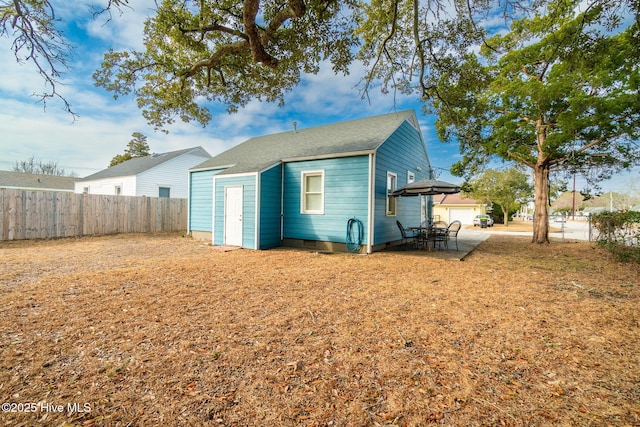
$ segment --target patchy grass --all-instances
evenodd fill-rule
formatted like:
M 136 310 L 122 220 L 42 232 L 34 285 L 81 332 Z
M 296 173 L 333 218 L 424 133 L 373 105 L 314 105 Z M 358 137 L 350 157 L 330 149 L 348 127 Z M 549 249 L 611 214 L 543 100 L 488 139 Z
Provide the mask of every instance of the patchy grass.
M 370 255 L 326 254 L 289 250 L 219 252 L 207 245 L 173 235 L 123 235 L 111 237 L 0 243 L 0 400 L 14 404 L 37 402 L 35 412 L 5 412 L 0 419 L 2 425 L 20 426 L 45 425 L 144 426 L 148 425 L 329 426 L 388 425 L 420 426 L 434 424 L 474 426 L 489 425 L 588 425 L 640 425 L 640 371 L 639 282 L 637 266 L 614 263 L 607 252 L 589 243 L 530 244 L 527 237 L 493 235 L 462 262 L 430 258 L 429 252 L 387 252 Z

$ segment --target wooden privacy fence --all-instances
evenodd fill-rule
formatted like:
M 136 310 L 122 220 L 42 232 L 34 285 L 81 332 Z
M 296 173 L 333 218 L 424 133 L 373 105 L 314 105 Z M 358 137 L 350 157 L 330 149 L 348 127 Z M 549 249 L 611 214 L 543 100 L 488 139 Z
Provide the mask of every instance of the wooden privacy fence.
M 68 192 L 48 191 L 30 191 L 0 188 L 0 218 L 2 222 L 0 230 L 0 240 L 14 240 L 67 237 L 121 233 L 179 231 L 187 229 L 187 199 L 183 199 L 77 194 Z

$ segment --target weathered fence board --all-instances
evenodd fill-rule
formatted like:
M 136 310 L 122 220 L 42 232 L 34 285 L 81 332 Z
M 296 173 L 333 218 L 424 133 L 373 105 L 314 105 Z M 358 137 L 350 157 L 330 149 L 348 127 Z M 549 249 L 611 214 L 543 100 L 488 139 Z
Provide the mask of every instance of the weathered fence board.
M 94 195 L 52 191 L 31 191 L 0 188 L 0 240 L 16 240 L 67 237 L 121 233 L 144 232 L 182 231 L 187 228 L 187 199 Z

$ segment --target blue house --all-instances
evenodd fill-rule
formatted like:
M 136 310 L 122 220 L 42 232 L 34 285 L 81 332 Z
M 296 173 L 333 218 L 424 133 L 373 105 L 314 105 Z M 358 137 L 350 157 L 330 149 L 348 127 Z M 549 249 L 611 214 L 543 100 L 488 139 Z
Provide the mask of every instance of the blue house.
M 395 221 L 399 221 L 406 227 L 419 225 L 424 219 L 423 197 L 390 197 L 389 193 L 412 181 L 430 178 L 431 168 L 415 111 L 410 110 L 304 129 L 252 138 L 196 166 L 189 171 L 189 231 L 194 238 L 210 240 L 215 245 L 227 245 L 255 249 L 266 249 L 285 246 L 334 251 L 346 251 L 347 227 L 350 222 L 352 235 L 361 235 L 359 251 L 368 253 L 400 242 L 402 237 Z

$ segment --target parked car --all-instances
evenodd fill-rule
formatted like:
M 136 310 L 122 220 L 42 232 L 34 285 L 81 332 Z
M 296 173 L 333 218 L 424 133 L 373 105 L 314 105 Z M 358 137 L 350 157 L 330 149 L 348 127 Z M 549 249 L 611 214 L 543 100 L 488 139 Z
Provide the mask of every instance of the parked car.
M 474 227 L 477 226 L 481 226 L 481 221 L 484 219 L 488 220 L 487 221 L 487 226 L 491 227 L 495 224 L 494 223 L 493 219 L 488 215 L 478 215 L 473 219 L 473 223 Z
M 512 220 L 520 219 L 526 221 L 532 221 L 533 219 L 533 215 L 531 214 L 527 214 L 517 213 L 512 215 Z

